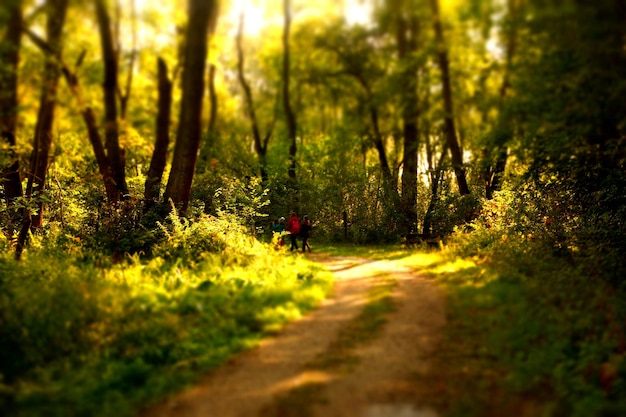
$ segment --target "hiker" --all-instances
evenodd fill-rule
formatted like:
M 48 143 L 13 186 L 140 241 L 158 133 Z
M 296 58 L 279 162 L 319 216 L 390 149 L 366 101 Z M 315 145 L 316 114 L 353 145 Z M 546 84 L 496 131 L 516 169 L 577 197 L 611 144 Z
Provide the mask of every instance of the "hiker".
M 290 234 L 291 244 L 290 251 L 298 250 L 297 238 L 300 232 L 300 222 L 298 217 L 295 212 L 292 212 L 291 216 L 288 221 L 286 228 Z
M 304 215 L 302 222 L 300 226 L 300 236 L 302 239 L 302 253 L 306 252 L 307 247 L 310 254 L 311 248 L 308 242 L 312 229 L 312 225 L 308 217 L 308 215 Z

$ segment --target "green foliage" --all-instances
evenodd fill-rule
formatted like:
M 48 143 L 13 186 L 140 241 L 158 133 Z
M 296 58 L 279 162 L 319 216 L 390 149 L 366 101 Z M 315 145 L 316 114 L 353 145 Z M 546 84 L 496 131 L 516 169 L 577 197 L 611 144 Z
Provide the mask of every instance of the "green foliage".
M 206 218 L 191 221 L 173 216 L 163 230 L 166 237 L 154 250 L 155 256 L 148 260 L 135 255 L 116 265 L 104 268 L 91 261 L 92 256 L 63 255 L 71 243 L 62 248 L 30 248 L 21 264 L 2 256 L 0 260 L 0 363 L 0 410 L 14 416 L 57 415 L 131 415 L 134 407 L 190 382 L 201 372 L 213 368 L 241 349 L 251 346 L 263 336 L 315 306 L 330 291 L 330 277 L 318 267 L 298 256 L 287 256 L 269 246 L 251 242 L 250 238 L 242 234 L 238 225 L 228 225 L 225 220 Z M 85 248 L 75 247 L 74 251 L 82 252 Z
M 615 287 L 613 281 L 597 269 L 601 263 L 598 256 L 581 255 L 581 248 L 572 247 L 571 230 L 548 221 L 538 198 L 528 192 L 518 194 L 502 193 L 495 199 L 484 204 L 481 214 L 472 224 L 472 230 L 456 233 L 450 254 L 472 257 L 475 262 L 462 269 L 433 268 L 432 273 L 445 284 L 451 295 L 451 314 L 457 328 L 466 329 L 462 340 L 477 340 L 469 349 L 489 360 L 489 364 L 505 374 L 500 385 L 510 391 L 526 393 L 542 403 L 548 415 L 588 416 L 621 415 L 626 409 L 626 400 L 622 389 L 626 380 L 625 344 L 626 334 L 622 325 L 626 316 L 624 287 Z

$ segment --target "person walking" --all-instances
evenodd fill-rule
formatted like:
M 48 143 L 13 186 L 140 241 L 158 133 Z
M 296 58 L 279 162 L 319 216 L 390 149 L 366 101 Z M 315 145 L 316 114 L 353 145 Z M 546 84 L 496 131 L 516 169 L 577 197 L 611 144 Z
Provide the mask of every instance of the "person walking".
M 290 232 L 291 245 L 290 250 L 298 250 L 297 239 L 301 229 L 301 227 L 299 219 L 295 212 L 292 213 L 287 223 L 286 229 Z
M 309 251 L 309 254 L 311 251 L 311 247 L 308 242 L 312 229 L 311 223 L 308 217 L 308 215 L 304 215 L 300 228 L 300 236 L 302 239 L 302 253 L 306 252 L 307 247 Z

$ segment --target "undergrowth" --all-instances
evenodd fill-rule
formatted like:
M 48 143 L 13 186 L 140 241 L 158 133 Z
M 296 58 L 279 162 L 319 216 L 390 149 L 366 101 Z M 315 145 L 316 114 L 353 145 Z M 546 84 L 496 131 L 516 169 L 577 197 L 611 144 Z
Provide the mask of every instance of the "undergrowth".
M 410 253 L 402 261 L 435 279 L 448 294 L 448 332 L 445 343 L 456 365 L 463 370 L 460 380 L 474 382 L 471 389 L 462 388 L 456 406 L 443 406 L 450 416 L 496 416 L 505 415 L 588 417 L 626 415 L 626 288 L 594 266 L 601 263 L 596 254 L 591 256 L 573 247 L 564 248 L 558 239 L 552 239 L 550 224 L 537 223 L 514 212 L 507 203 L 496 199 L 467 230 L 457 232 L 442 253 Z M 451 369 L 449 384 L 453 384 L 458 370 Z M 448 356 L 441 365 L 452 361 Z
M 615 285 L 615 279 L 594 265 L 603 265 L 602 259 L 578 251 L 576 247 L 564 248 L 558 239 L 552 239 L 550 225 L 532 223 L 526 218 L 510 218 L 516 215 L 508 204 L 495 200 L 468 229 L 456 232 L 442 252 L 424 248 L 372 247 L 351 248 L 338 246 L 329 247 L 329 251 L 337 255 L 357 255 L 375 259 L 394 259 L 435 280 L 446 293 L 448 321 L 442 345 L 434 356 L 433 374 L 424 379 L 433 390 L 429 398 L 442 415 L 464 417 L 515 415 L 521 416 L 614 417 L 626 415 L 626 285 Z
M 201 372 L 214 368 L 239 351 L 254 345 L 260 338 L 312 308 L 326 296 L 331 288 L 330 274 L 301 256 L 288 254 L 250 238 L 233 224 L 212 217 L 192 221 L 175 218 L 161 228 L 164 236 L 150 258 L 139 255 L 127 256 L 115 264 L 103 264 L 101 258 L 85 254 L 79 243 L 34 242 L 21 263 L 16 263 L 6 254 L 0 258 L 0 414 L 15 416 L 131 416 L 137 407 L 192 382 Z

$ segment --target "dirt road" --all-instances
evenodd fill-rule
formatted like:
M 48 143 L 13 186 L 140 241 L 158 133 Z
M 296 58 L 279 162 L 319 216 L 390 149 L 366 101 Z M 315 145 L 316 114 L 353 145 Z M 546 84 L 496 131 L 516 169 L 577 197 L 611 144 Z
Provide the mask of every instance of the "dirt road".
M 316 258 L 336 275 L 335 294 L 323 303 L 317 310 L 290 324 L 275 337 L 266 340 L 253 350 L 243 353 L 203 379 L 198 385 L 167 400 L 163 403 L 142 413 L 141 417 L 280 417 L 361 417 L 437 417 L 435 411 L 421 406 L 431 390 L 424 386 L 424 374 L 430 365 L 429 358 L 437 347 L 440 331 L 445 321 L 443 297 L 432 283 L 393 261 L 372 261 L 356 258 L 333 258 L 320 256 Z M 368 293 L 383 280 L 396 283 L 391 292 L 394 310 L 386 315 L 387 321 L 375 338 L 356 345 L 353 350 L 356 359 L 337 367 L 315 367 L 310 364 L 332 354 L 333 343 L 345 328 L 357 318 L 368 301 Z

